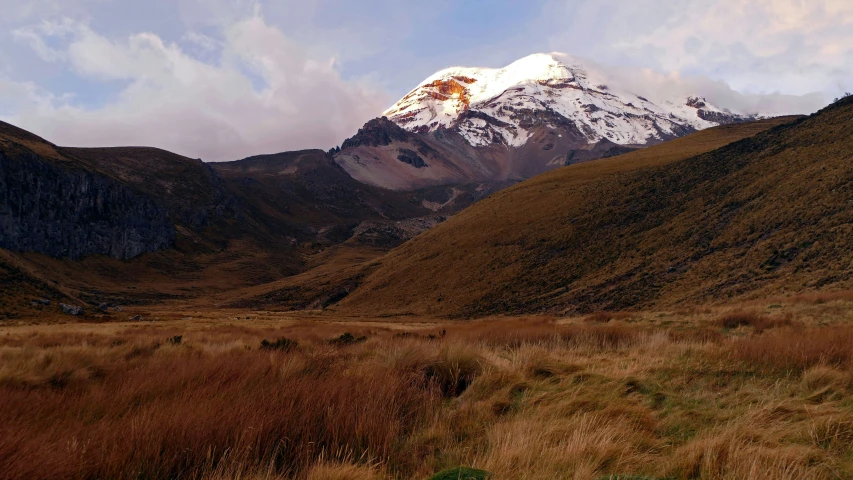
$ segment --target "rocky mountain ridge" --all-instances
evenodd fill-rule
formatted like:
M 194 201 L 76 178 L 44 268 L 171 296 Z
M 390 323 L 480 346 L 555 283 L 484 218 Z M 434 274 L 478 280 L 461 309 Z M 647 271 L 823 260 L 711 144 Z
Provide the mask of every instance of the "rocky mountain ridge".
M 432 75 L 385 112 L 383 117 L 370 121 L 354 136 L 333 151 L 335 159 L 351 176 L 365 183 L 400 190 L 410 190 L 432 185 L 478 182 L 517 182 L 564 165 L 616 155 L 717 125 L 753 120 L 755 116 L 741 115 L 716 107 L 701 96 L 668 99 L 656 102 L 621 88 L 611 87 L 605 74 L 569 56 L 557 54 L 534 54 L 500 69 L 453 67 Z

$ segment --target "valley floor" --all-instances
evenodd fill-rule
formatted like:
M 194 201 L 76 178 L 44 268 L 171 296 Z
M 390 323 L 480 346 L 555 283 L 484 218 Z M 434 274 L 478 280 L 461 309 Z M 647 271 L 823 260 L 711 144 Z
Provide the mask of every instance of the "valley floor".
M 143 321 L 127 322 L 2 325 L 0 335 L 0 479 L 71 478 L 424 479 L 445 468 L 462 465 L 490 471 L 493 479 L 706 478 L 754 479 L 779 478 L 852 478 L 853 466 L 853 295 L 840 293 L 673 311 L 597 314 L 586 317 L 503 317 L 454 322 L 417 317 L 377 318 L 198 309 L 171 310 L 167 307 L 128 313 L 142 315 Z

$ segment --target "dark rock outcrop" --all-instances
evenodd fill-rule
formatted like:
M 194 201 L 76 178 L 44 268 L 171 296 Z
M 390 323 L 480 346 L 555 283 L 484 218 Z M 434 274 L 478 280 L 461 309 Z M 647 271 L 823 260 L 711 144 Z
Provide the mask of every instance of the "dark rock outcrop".
M 41 252 L 56 257 L 76 259 L 88 255 L 98 254 L 120 259 L 129 259 L 141 254 L 173 246 L 177 230 L 170 220 L 168 210 L 110 177 L 80 168 L 67 167 L 59 162 L 44 158 L 32 152 L 19 152 L 12 157 L 0 150 L 0 247 L 17 251 Z
M 729 113 L 723 112 L 718 112 L 701 109 L 699 109 L 697 113 L 699 117 L 707 121 L 714 122 L 723 125 L 723 124 L 740 123 L 754 118 L 747 118 Z
M 608 140 L 604 139 L 591 146 L 591 148 L 577 149 L 573 149 L 566 153 L 564 165 L 569 165 L 582 162 L 621 155 L 635 150 L 641 147 L 634 147 L 615 144 Z
M 739 123 L 759 118 L 755 116 L 745 116 L 732 113 L 726 110 L 721 112 L 717 111 L 709 110 L 705 99 L 698 97 L 689 97 L 686 103 L 687 106 L 697 109 L 697 114 L 699 118 L 722 125 L 726 124 Z
M 363 145 L 368 146 L 383 146 L 388 145 L 394 141 L 405 141 L 411 135 L 396 124 L 385 117 L 370 120 L 352 137 L 345 140 L 342 144 L 340 148 L 342 150 Z
M 416 168 L 423 168 L 428 166 L 424 160 L 415 152 L 411 150 L 407 149 L 401 149 L 397 159 L 402 162 L 410 165 Z
M 81 306 L 73 305 L 63 303 L 59 303 L 60 308 L 64 314 L 78 316 L 82 314 L 83 310 Z

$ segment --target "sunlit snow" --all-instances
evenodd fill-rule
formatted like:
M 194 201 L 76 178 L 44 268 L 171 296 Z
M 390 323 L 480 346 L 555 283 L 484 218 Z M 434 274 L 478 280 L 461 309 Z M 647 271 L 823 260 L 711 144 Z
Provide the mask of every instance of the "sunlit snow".
M 612 90 L 604 74 L 582 65 L 573 57 L 560 54 L 533 54 L 500 69 L 455 67 L 440 71 L 426 79 L 416 88 L 383 114 L 410 131 L 456 127 L 471 145 L 480 146 L 491 144 L 495 135 L 500 136 L 506 145 L 520 147 L 528 140 L 530 134 L 520 126 L 520 119 L 528 112 L 547 110 L 574 122 L 591 143 L 606 138 L 618 144 L 644 144 L 663 135 L 673 135 L 687 127 L 698 130 L 718 124 L 699 117 L 699 109 L 687 105 L 687 98 L 674 98 L 656 104 L 630 92 Z M 466 91 L 467 104 L 459 93 L 445 94 L 439 89 L 453 81 Z M 481 118 L 459 118 L 467 109 L 494 119 L 491 123 Z M 704 112 L 725 112 L 704 101 Z

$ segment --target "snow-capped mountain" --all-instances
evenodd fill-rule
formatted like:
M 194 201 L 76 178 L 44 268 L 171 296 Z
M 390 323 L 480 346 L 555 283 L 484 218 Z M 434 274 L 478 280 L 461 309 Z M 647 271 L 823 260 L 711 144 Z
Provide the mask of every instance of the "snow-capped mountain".
M 711 105 L 701 97 L 675 98 L 656 104 L 643 97 L 627 91 L 616 91 L 602 72 L 585 66 L 571 56 L 559 54 L 533 54 L 500 69 L 455 67 L 440 71 L 428 78 L 383 114 L 408 131 L 423 132 L 455 128 L 472 146 L 486 146 L 496 142 L 515 147 L 523 146 L 531 137 L 531 128 L 539 125 L 536 120 L 554 124 L 570 121 L 592 144 L 605 139 L 620 145 L 641 145 L 682 135 L 687 132 L 743 119 L 743 117 Z M 554 118 L 541 119 L 543 113 Z
M 561 54 L 533 54 L 500 69 L 455 67 L 440 71 L 428 78 L 384 113 L 384 117 L 370 121 L 334 155 L 336 162 L 353 177 L 362 182 L 399 190 L 406 190 L 434 185 L 518 181 L 560 166 L 614 155 L 717 125 L 751 119 L 711 105 L 700 94 L 688 97 L 650 100 L 624 86 L 627 82 L 611 81 L 606 73 L 593 66 L 585 66 L 573 57 Z

